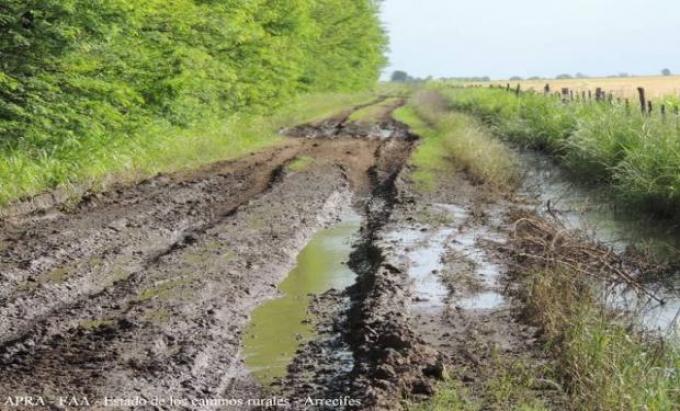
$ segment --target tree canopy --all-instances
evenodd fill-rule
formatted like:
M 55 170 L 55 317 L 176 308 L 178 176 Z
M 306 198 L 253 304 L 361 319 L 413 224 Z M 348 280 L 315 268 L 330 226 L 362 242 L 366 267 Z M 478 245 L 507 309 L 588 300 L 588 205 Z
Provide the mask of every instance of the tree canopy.
M 159 121 L 190 126 L 208 112 L 262 111 L 276 106 L 300 92 L 362 89 L 375 84 L 384 61 L 386 38 L 378 19 L 378 6 L 374 0 L 4 0 L 0 6 L 0 135 L 3 147 L 27 143 L 34 149 L 76 144 L 79 138 L 108 138 Z

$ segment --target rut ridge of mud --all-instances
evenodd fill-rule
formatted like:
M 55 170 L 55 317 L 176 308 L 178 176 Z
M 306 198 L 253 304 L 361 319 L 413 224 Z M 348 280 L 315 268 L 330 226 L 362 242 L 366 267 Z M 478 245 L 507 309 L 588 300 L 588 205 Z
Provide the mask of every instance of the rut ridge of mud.
M 402 175 L 417 137 L 411 134 L 404 125 L 391 120 L 385 122 L 393 132 L 374 150 L 375 164 L 367 170 L 370 190 L 356 202 L 364 218 L 359 238 L 347 264 L 357 275 L 356 283 L 343 291 L 333 290 L 316 298 L 311 308 L 317 319 L 316 327 L 320 336 L 300 349 L 289 369 L 288 376 L 281 382 L 283 393 L 296 398 L 350 398 L 360 401 L 360 406 L 347 405 L 346 409 L 398 409 L 402 399 L 416 395 L 428 395 L 433 393 L 432 375 L 427 375 L 429 370 L 435 366 L 436 358 L 411 329 L 406 307 L 409 296 L 408 275 L 386 262 L 378 242 L 381 230 L 389 220 L 395 205 L 408 199 L 400 194 L 396 182 Z M 315 138 L 326 133 L 314 133 Z
M 396 202 L 401 201 L 395 182 L 402 170 L 396 170 L 376 186 L 371 201 L 366 205 L 367 221 L 362 239 L 350 260 L 350 265 L 358 274 L 357 284 L 349 291 L 353 302 L 348 317 L 347 335 L 355 357 L 355 367 L 352 372 L 352 395 L 362 399 L 362 406 L 369 409 L 397 409 L 402 399 L 415 395 L 429 395 L 433 393 L 432 380 L 425 374 L 428 368 L 435 366 L 436 359 L 410 327 L 406 304 L 409 299 L 407 274 L 387 263 L 383 251 L 376 243 L 376 236 L 389 219 Z
M 108 192 L 86 195 L 70 209 L 48 208 L 2 217 L 0 243 L 0 342 L 0 395 L 14 392 L 77 393 L 94 396 L 143 395 L 197 398 L 208 396 L 250 397 L 264 393 L 244 366 L 239 344 L 250 312 L 262 300 L 276 296 L 276 285 L 294 262 L 298 252 L 315 230 L 337 217 L 336 212 L 353 196 L 366 196 L 369 217 L 364 233 L 375 232 L 395 201 L 394 182 L 407 159 L 415 138 L 399 125 L 387 120 L 383 128 L 390 133 L 364 138 L 344 133 L 327 139 L 290 139 L 285 145 L 238 160 L 215 164 L 197 171 L 159 176 L 132 187 L 120 187 Z M 323 392 L 361 391 L 361 383 L 352 389 L 350 385 L 364 377 L 373 382 L 369 371 L 345 369 L 345 386 L 338 385 L 336 378 L 326 378 Z M 320 311 L 329 306 L 322 300 L 335 301 L 338 308 L 349 309 L 349 295 L 319 296 Z M 351 355 L 355 353 L 346 330 L 332 329 L 332 333 Z M 301 155 L 315 160 L 303 170 L 293 171 L 287 166 Z M 303 381 L 292 386 L 295 393 L 304 390 Z M 338 311 L 332 311 L 333 327 L 338 326 Z M 373 132 L 370 126 L 362 126 L 366 136 Z M 356 345 L 358 356 L 370 355 Z M 345 310 L 342 314 L 348 319 L 351 313 Z M 321 349 L 315 357 L 326 355 Z
M 290 137 L 318 140 L 329 140 L 348 136 L 357 139 L 394 139 L 415 141 L 418 137 L 411 133 L 407 126 L 393 119 L 392 112 L 406 103 L 402 100 L 397 100 L 393 103 L 383 107 L 382 111 L 375 114 L 375 118 L 365 121 L 351 121 L 350 118 L 352 114 L 364 108 L 379 105 L 388 99 L 384 96 L 370 103 L 359 105 L 348 111 L 334 117 L 317 122 L 305 124 L 281 130 L 280 134 Z
M 69 311 L 75 308 L 91 305 L 91 300 L 95 301 L 104 297 L 119 297 L 128 294 L 143 278 L 144 271 L 157 264 L 161 259 L 186 247 L 196 242 L 198 238 L 211 228 L 221 223 L 226 219 L 234 215 L 242 205 L 246 204 L 252 197 L 263 194 L 272 189 L 276 183 L 281 181 L 283 166 L 274 167 L 261 186 L 256 188 L 255 192 L 239 198 L 225 210 L 218 213 L 212 213 L 208 218 L 199 220 L 193 224 L 179 228 L 173 235 L 167 243 L 141 257 L 130 272 L 120 276 L 111 285 L 97 289 L 93 289 L 91 293 L 77 291 L 79 284 L 66 285 L 69 290 L 75 289 L 73 295 L 68 298 L 58 298 L 49 303 L 48 299 L 55 293 L 40 294 L 46 287 L 39 287 L 34 290 L 29 290 L 21 295 L 14 295 L 2 301 L 1 311 L 4 315 L 5 320 L 12 317 L 12 306 L 24 311 L 27 304 L 21 300 L 30 301 L 33 305 L 38 301 L 44 301 L 43 310 L 36 316 L 28 315 L 23 317 L 23 323 L 31 326 L 20 326 L 14 321 L 15 334 L 3 332 L 0 342 L 0 364 L 7 353 L 12 352 L 15 346 L 29 340 L 34 343 L 38 340 L 46 338 L 52 333 L 49 329 L 48 321 L 60 311 Z M 69 272 L 70 277 L 77 277 L 77 272 Z

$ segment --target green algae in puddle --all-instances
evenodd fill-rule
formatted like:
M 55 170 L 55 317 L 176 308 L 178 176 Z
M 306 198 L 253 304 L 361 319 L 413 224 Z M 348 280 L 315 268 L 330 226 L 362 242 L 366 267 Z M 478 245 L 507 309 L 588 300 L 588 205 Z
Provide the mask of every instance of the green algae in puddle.
M 312 295 L 320 294 L 332 288 L 343 289 L 354 283 L 355 275 L 345 264 L 352 250 L 352 244 L 360 225 L 360 217 L 354 213 L 350 213 L 340 223 L 317 233 L 297 257 L 297 264 L 278 288 L 282 296 L 266 302 L 254 310 L 251 321 L 244 338 L 245 358 L 246 364 L 253 374 L 263 385 L 268 386 L 278 378 L 285 376 L 286 369 L 300 345 L 314 335 L 312 325 L 306 321 L 309 317 L 308 310 Z

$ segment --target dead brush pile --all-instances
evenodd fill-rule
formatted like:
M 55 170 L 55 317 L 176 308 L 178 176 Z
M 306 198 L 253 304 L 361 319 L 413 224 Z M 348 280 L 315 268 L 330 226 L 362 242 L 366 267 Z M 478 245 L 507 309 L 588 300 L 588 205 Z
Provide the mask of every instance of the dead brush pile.
M 521 302 L 522 309 L 519 313 L 523 321 L 538 327 L 543 347 L 553 359 L 551 366 L 555 386 L 569 397 L 569 410 L 680 410 L 680 349 L 668 343 L 660 336 L 637 329 L 629 313 L 612 309 L 602 302 L 602 295 L 623 284 L 650 298 L 660 302 L 645 286 L 641 279 L 647 278 L 648 272 L 668 269 L 640 252 L 614 253 L 603 245 L 589 240 L 584 234 L 567 229 L 557 218 L 542 218 L 527 212 L 513 212 L 509 217 L 514 223 L 514 230 L 506 248 L 513 261 L 508 281 L 513 293 Z
M 600 289 L 624 284 L 628 287 L 658 302 L 663 302 L 646 288 L 642 280 L 646 273 L 664 271 L 664 267 L 652 257 L 644 253 L 632 251 L 618 254 L 602 244 L 590 240 L 583 233 L 566 228 L 557 216 L 549 217 L 540 217 L 532 213 L 517 210 L 510 213 L 509 218 L 514 222 L 510 242 L 507 248 L 513 262 L 511 277 L 522 285 L 516 290 L 528 309 L 525 315 L 538 321 L 551 334 L 563 319 L 553 318 L 539 318 L 546 315 L 570 317 L 573 309 L 579 305 L 595 303 L 593 293 L 596 285 Z

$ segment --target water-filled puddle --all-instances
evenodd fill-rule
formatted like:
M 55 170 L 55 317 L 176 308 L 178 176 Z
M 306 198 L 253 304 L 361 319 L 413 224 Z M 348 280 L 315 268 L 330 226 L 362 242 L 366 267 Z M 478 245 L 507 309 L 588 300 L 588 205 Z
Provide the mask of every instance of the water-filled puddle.
M 453 204 L 434 204 L 434 208 L 438 210 L 451 221 L 442 228 L 422 227 L 424 228 L 405 228 L 389 233 L 385 239 L 390 242 L 398 245 L 401 256 L 408 264 L 408 273 L 413 282 L 416 299 L 413 304 L 415 309 L 433 309 L 442 308 L 447 304 L 450 291 L 442 282 L 441 275 L 446 268 L 443 260 L 446 253 L 450 251 L 456 251 L 458 255 L 472 262 L 474 267 L 473 273 L 482 286 L 482 291 L 473 295 L 466 295 L 463 300 L 453 299 L 458 307 L 468 309 L 494 309 L 503 304 L 504 300 L 501 294 L 495 291 L 499 288 L 498 278 L 503 268 L 491 261 L 484 248 L 480 245 L 479 240 L 496 241 L 503 238 L 484 227 L 473 229 L 463 226 L 470 213 L 463 207 Z
M 623 210 L 615 210 L 611 205 L 612 200 L 595 188 L 586 187 L 573 183 L 567 175 L 546 156 L 535 152 L 519 152 L 526 170 L 522 190 L 525 194 L 537 198 L 543 206 L 542 212 L 550 206 L 551 210 L 559 215 L 568 228 L 583 230 L 596 240 L 619 252 L 624 251 L 629 245 L 644 244 L 662 251 L 668 247 L 676 249 L 680 248 L 680 238 L 675 227 L 662 223 L 646 220 L 637 215 L 626 214 Z M 604 302 L 612 308 L 625 310 L 634 314 L 637 321 L 643 328 L 677 334 L 680 309 L 680 282 L 670 287 L 659 286 L 654 292 L 656 296 L 664 300 L 667 304 L 661 304 L 643 294 L 621 288 L 607 293 Z
M 279 287 L 281 297 L 266 302 L 254 310 L 244 341 L 245 360 L 246 364 L 255 377 L 265 386 L 284 376 L 287 368 L 297 350 L 304 341 L 308 341 L 314 334 L 309 318 L 308 308 L 313 295 L 317 295 L 332 289 L 344 289 L 355 282 L 355 274 L 346 264 L 352 249 L 352 245 L 359 230 L 361 219 L 356 213 L 348 212 L 339 223 L 314 235 L 311 240 L 298 256 L 296 265 Z
M 503 296 L 494 291 L 486 291 L 457 301 L 456 306 L 463 309 L 472 310 L 492 310 L 497 308 L 504 304 L 505 301 Z
M 400 243 L 400 248 L 406 250 L 402 256 L 407 259 L 409 266 L 409 275 L 413 281 L 417 300 L 416 305 L 430 307 L 442 306 L 448 294 L 448 290 L 442 283 L 439 277 L 439 271 L 443 268 L 442 256 L 445 252 L 447 240 L 454 233 L 454 229 L 424 230 L 411 228 L 393 232 L 386 236 L 386 240 Z
M 584 230 L 594 238 L 620 252 L 625 250 L 628 245 L 644 243 L 659 247 L 672 246 L 680 249 L 680 238 L 677 234 L 677 227 L 670 226 L 666 223 L 646 219 L 638 214 L 626 213 L 626 210 L 618 210 L 612 207 L 612 200 L 599 186 L 589 187 L 576 183 L 567 175 L 547 156 L 533 151 L 523 151 L 519 153 L 524 168 L 524 177 L 521 190 L 524 194 L 539 200 L 544 207 L 541 212 L 545 211 L 549 202 L 551 210 L 557 213 L 568 228 Z
M 608 290 L 603 299 L 608 306 L 617 309 L 623 310 L 634 314 L 635 319 L 640 326 L 649 330 L 659 331 L 663 334 L 675 337 L 680 336 L 680 298 L 677 294 L 661 291 L 656 292 L 655 295 L 664 299 L 664 304 L 641 295 L 637 292 L 623 285 Z

